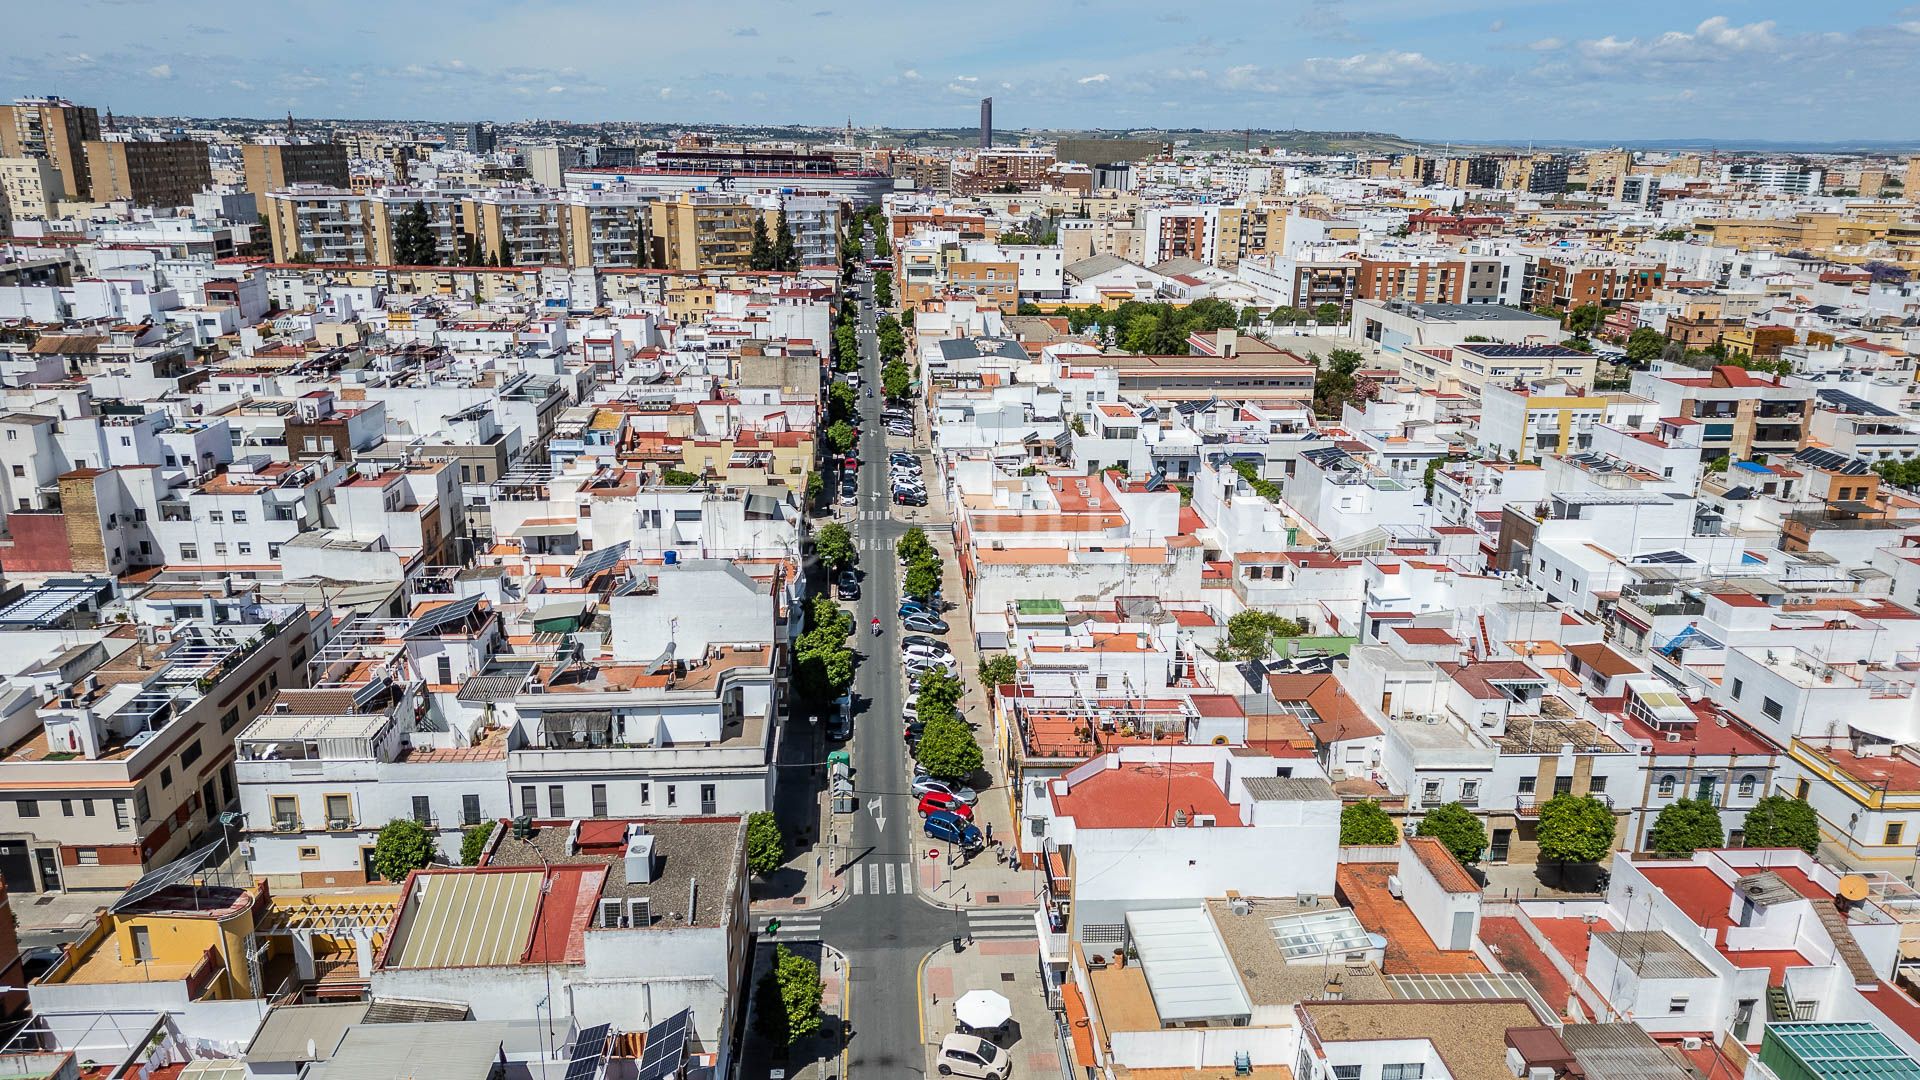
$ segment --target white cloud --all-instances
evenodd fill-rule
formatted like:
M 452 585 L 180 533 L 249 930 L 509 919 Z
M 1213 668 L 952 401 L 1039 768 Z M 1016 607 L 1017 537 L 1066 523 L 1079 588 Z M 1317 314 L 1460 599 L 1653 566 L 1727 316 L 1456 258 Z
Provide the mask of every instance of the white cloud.
M 171 64 L 160 64 L 146 68 L 146 73 L 149 77 L 163 80 L 172 78 L 173 74 Z
M 901 73 L 901 78 L 908 81 L 919 81 L 921 77 L 920 73 L 914 69 L 907 69 Z
M 546 88 L 547 94 L 560 94 L 565 93 L 567 88 L 561 85 L 553 85 Z
M 1530 42 L 1527 48 L 1533 51 L 1544 52 L 1559 50 L 1565 46 L 1565 41 L 1557 37 L 1547 37 Z
M 1488 27 L 1490 33 L 1499 33 L 1503 31 L 1505 27 L 1504 19 L 1495 19 Z
M 1110 76 L 1104 72 L 1083 77 L 1077 80 L 1080 85 L 1087 85 L 1104 83 L 1110 80 Z
M 672 99 L 675 92 L 672 87 L 660 87 L 657 92 L 657 96 L 659 100 L 666 101 Z
M 955 75 L 953 81 L 964 83 L 973 83 L 979 81 L 978 77 L 971 75 Z

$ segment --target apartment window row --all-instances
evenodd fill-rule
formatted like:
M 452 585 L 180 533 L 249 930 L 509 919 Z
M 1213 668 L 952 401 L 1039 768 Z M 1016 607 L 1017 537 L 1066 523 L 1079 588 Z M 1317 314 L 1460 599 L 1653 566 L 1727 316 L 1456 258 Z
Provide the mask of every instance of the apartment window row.
M 550 818 L 563 818 L 568 816 L 565 784 L 549 784 L 546 791 L 546 816 Z M 522 785 L 520 789 L 520 811 L 523 816 L 536 817 L 541 815 L 541 803 L 538 785 Z M 608 788 L 607 784 L 592 784 L 589 790 L 590 816 L 598 818 L 609 816 Z M 706 812 L 712 808 L 718 798 L 716 785 L 705 784 L 700 787 L 702 811 Z M 679 807 L 678 784 L 664 785 L 664 807 L 670 809 Z M 640 801 L 643 806 L 652 806 L 651 784 L 642 782 L 639 786 Z

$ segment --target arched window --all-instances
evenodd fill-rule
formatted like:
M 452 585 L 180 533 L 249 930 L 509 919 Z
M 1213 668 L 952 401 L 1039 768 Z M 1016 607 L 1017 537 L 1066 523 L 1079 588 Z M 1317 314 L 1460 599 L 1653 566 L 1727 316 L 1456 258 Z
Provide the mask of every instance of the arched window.
M 1754 794 L 1757 787 L 1757 777 L 1753 774 L 1743 774 L 1740 778 L 1738 784 L 1738 794 L 1742 797 L 1750 797 Z
M 1673 797 L 1678 779 L 1673 775 L 1668 773 L 1660 778 L 1658 786 L 1658 793 L 1660 797 Z

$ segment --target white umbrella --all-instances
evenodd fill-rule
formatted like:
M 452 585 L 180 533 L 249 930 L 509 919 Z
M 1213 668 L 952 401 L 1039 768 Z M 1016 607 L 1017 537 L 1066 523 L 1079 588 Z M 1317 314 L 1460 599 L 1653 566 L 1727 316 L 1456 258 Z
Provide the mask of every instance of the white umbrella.
M 972 990 L 963 995 L 954 1002 L 955 1017 L 961 1024 L 974 1029 L 991 1029 L 1000 1027 L 1009 1021 L 1011 1013 L 1009 1001 L 1001 994 L 987 990 Z

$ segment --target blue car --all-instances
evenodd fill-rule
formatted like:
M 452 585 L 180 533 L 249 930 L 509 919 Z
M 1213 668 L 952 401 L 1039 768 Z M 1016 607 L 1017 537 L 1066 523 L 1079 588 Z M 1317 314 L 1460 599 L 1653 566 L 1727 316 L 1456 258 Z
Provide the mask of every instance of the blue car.
M 898 615 L 903 618 L 917 614 L 937 617 L 938 613 L 927 605 L 913 599 L 903 599 L 898 608 Z
M 924 834 L 935 840 L 957 845 L 967 851 L 979 850 L 984 844 L 982 832 L 970 822 L 949 811 L 932 812 L 924 819 L 923 828 Z

